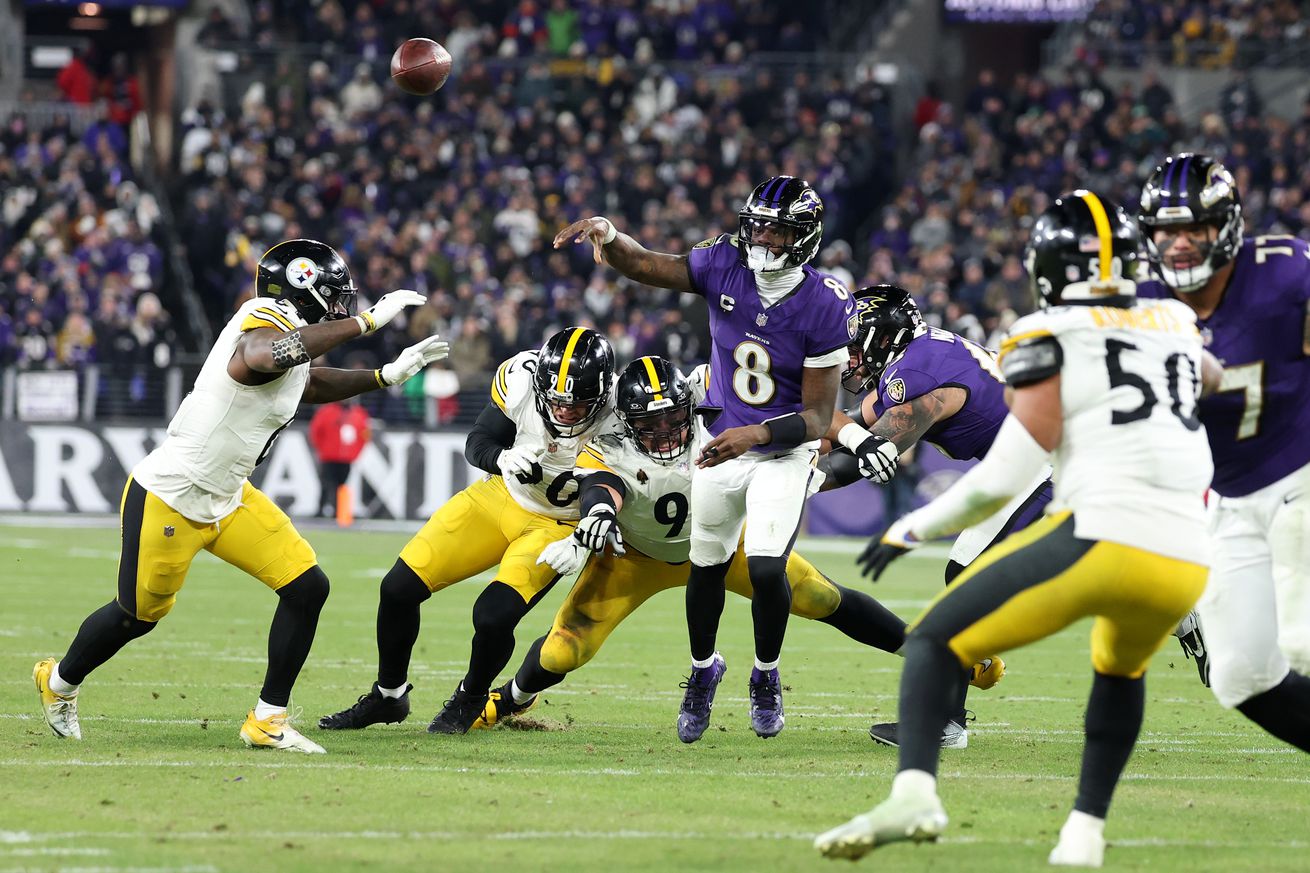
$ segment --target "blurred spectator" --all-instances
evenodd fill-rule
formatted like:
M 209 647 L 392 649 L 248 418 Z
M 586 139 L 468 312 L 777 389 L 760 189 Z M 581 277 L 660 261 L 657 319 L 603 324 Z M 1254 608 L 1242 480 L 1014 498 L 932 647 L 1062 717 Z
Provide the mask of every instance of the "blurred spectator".
M 91 49 L 77 50 L 71 59 L 56 76 L 56 84 L 66 100 L 77 105 L 91 105 L 96 98 L 99 88 L 98 81 L 93 69 Z
M 128 58 L 125 54 L 119 53 L 112 56 L 110 72 L 99 84 L 99 95 L 107 104 L 107 119 L 125 130 L 142 106 L 137 79 L 134 73 L 130 71 Z
M 322 505 L 320 514 L 324 517 L 337 517 L 337 503 L 341 486 L 345 485 L 352 466 L 371 439 L 372 429 L 369 415 L 356 397 L 344 401 L 327 403 L 318 407 L 311 420 L 309 428 L 309 440 L 319 461 Z

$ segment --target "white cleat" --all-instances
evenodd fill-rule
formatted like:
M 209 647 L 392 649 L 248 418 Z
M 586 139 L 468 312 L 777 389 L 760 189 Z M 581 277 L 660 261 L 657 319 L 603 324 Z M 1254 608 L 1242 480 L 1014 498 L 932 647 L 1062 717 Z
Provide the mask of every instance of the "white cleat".
M 81 739 L 81 733 L 77 707 L 77 695 L 66 696 L 58 694 L 51 690 L 49 683 L 50 677 L 57 662 L 53 657 L 37 662 L 33 670 L 33 679 L 39 694 L 46 723 L 58 737 Z
M 1048 858 L 1049 864 L 1056 866 L 1066 866 L 1096 868 L 1102 868 L 1106 843 L 1103 834 L 1099 831 L 1071 818 L 1062 828 L 1057 845 L 1051 852 Z
M 935 793 L 913 797 L 891 797 L 870 811 L 822 834 L 815 838 L 814 845 L 825 857 L 856 860 L 878 847 L 900 841 L 935 841 L 948 824 L 948 818 L 939 798 Z
M 240 736 L 247 746 L 254 748 L 271 748 L 315 754 L 325 754 L 325 749 L 290 726 L 286 712 L 282 711 L 262 720 L 257 720 L 252 709 L 240 731 Z

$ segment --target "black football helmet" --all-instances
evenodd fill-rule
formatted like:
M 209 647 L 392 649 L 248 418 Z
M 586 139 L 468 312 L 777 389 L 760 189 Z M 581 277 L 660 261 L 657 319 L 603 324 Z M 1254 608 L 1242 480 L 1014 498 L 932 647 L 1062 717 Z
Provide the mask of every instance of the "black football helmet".
M 927 327 L 915 302 L 909 292 L 895 285 L 882 284 L 859 289 L 855 294 L 857 325 L 856 335 L 848 347 L 850 354 L 849 365 L 842 375 L 842 386 L 854 393 L 868 390 L 875 385 L 889 362 L 901 354 L 913 338 L 927 331 Z
M 553 334 L 539 350 L 532 385 L 537 409 L 549 431 L 557 437 L 575 437 L 586 431 L 608 407 L 611 398 L 614 379 L 615 357 L 609 341 L 595 330 L 583 327 L 570 327 Z M 554 407 L 585 404 L 585 412 L 577 422 L 561 422 Z
M 310 324 L 353 316 L 357 291 L 345 262 L 333 248 L 316 240 L 294 239 L 278 243 L 268 250 L 259 261 L 256 278 L 256 296 L 289 300 L 304 320 Z
M 648 356 L 633 360 L 617 378 L 615 409 L 625 431 L 640 451 L 658 461 L 673 461 L 686 452 L 692 442 L 692 414 L 693 398 L 689 383 L 674 364 L 660 357 Z
M 803 266 L 816 255 L 822 237 L 824 208 L 820 197 L 807 181 L 788 176 L 775 176 L 756 186 L 739 213 L 738 254 L 740 263 L 753 271 L 768 272 Z M 782 247 L 784 251 L 781 257 L 775 257 L 763 246 L 751 245 L 752 231 L 763 225 L 775 225 L 792 232 L 793 240 Z
M 1059 197 L 1035 222 L 1025 253 L 1025 263 L 1038 307 L 1073 304 L 1125 306 L 1136 298 L 1136 275 L 1140 256 L 1141 233 L 1119 206 L 1091 191 L 1080 189 Z
M 1201 289 L 1216 270 L 1231 262 L 1241 245 L 1244 226 L 1239 193 L 1230 172 L 1215 159 L 1203 154 L 1181 153 L 1169 157 L 1154 170 L 1142 190 L 1138 220 L 1143 230 L 1150 264 L 1170 288 L 1182 293 L 1191 293 Z M 1214 242 L 1201 245 L 1201 263 L 1183 267 L 1165 262 L 1164 256 L 1155 243 L 1154 232 L 1157 228 L 1190 224 L 1212 225 L 1218 230 Z

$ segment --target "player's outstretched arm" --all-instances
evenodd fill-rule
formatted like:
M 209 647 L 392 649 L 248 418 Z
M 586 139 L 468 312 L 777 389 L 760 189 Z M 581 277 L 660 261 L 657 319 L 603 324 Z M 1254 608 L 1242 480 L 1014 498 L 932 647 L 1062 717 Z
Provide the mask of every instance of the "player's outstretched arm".
M 619 232 L 608 218 L 595 216 L 574 222 L 560 231 L 554 239 L 553 246 L 558 249 L 570 243 L 577 244 L 587 240 L 593 245 L 593 257 L 596 263 L 607 263 L 628 278 L 651 286 L 690 292 L 694 290 L 691 279 L 687 256 L 655 252 L 648 250 L 630 236 Z
M 302 403 L 325 403 L 344 399 L 377 389 L 402 384 L 432 363 L 449 357 L 449 345 L 436 334 L 407 348 L 392 362 L 377 370 L 342 369 L 321 367 L 310 368 L 308 381 L 302 396 Z

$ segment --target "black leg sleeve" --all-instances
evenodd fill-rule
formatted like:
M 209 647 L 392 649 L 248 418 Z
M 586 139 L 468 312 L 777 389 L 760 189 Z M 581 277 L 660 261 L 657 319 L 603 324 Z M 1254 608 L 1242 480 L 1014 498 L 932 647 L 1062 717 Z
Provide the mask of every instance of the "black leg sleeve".
M 936 775 L 939 761 L 941 738 L 959 691 L 958 687 L 964 680 L 957 657 L 945 642 L 916 631 L 910 632 L 905 645 L 905 664 L 901 678 L 899 708 L 899 770 L 917 769 Z
M 1086 740 L 1075 810 L 1104 819 L 1117 783 L 1134 747 L 1143 720 L 1145 693 L 1145 680 L 1110 676 L 1098 673 L 1094 677 L 1085 717 Z
M 751 602 L 755 642 L 755 658 L 766 663 L 778 661 L 780 654 L 790 613 L 791 591 L 786 573 L 786 557 L 749 556 L 747 561 L 753 593 Z
M 968 682 L 970 671 L 964 670 L 965 681 L 960 686 L 953 706 L 951 719 L 963 727 L 966 722 L 966 704 L 969 687 Z M 948 560 L 945 571 L 945 582 L 948 587 L 960 573 L 962 573 L 967 566 L 953 560 Z
M 1292 670 L 1279 685 L 1240 704 L 1237 710 L 1277 738 L 1304 751 L 1310 751 L 1310 679 Z M 64 674 L 62 662 L 59 671 Z
M 420 605 L 431 597 L 431 593 L 423 582 L 402 559 L 397 560 L 380 585 L 376 630 L 379 661 L 377 685 L 384 688 L 397 688 L 405 685 L 413 647 L 418 637 L 420 628 Z
M 279 601 L 270 629 L 268 644 L 268 665 L 260 699 L 269 704 L 285 706 L 289 703 L 291 690 L 312 646 L 320 613 L 329 593 L 329 581 L 320 567 L 314 566 L 277 591 Z
M 817 620 L 832 626 L 857 642 L 892 653 L 898 652 L 905 643 L 906 623 L 868 594 L 833 583 L 842 597 L 838 607 L 831 615 Z
M 553 582 L 526 603 L 518 592 L 502 582 L 492 581 L 478 598 L 473 608 L 474 634 L 471 649 L 469 668 L 463 682 L 464 690 L 476 695 L 486 694 L 499 673 L 509 662 L 515 646 L 514 630 L 519 622 L 553 586 Z
M 547 670 L 541 665 L 540 656 L 541 649 L 547 637 L 543 635 L 533 643 L 515 677 L 515 682 L 521 692 L 532 694 L 536 694 L 556 685 L 563 681 L 565 674 L 557 673 Z
M 157 623 L 140 620 L 126 613 L 115 599 L 101 607 L 87 617 L 80 627 L 64 658 L 60 660 L 58 667 L 60 676 L 64 681 L 74 685 L 81 684 L 91 672 L 114 656 L 127 643 L 153 630 Z
M 725 579 L 731 560 L 722 564 L 705 567 L 692 566 L 685 591 L 686 616 L 691 652 L 693 660 L 705 660 L 710 658 L 715 651 L 718 626 L 725 602 Z

